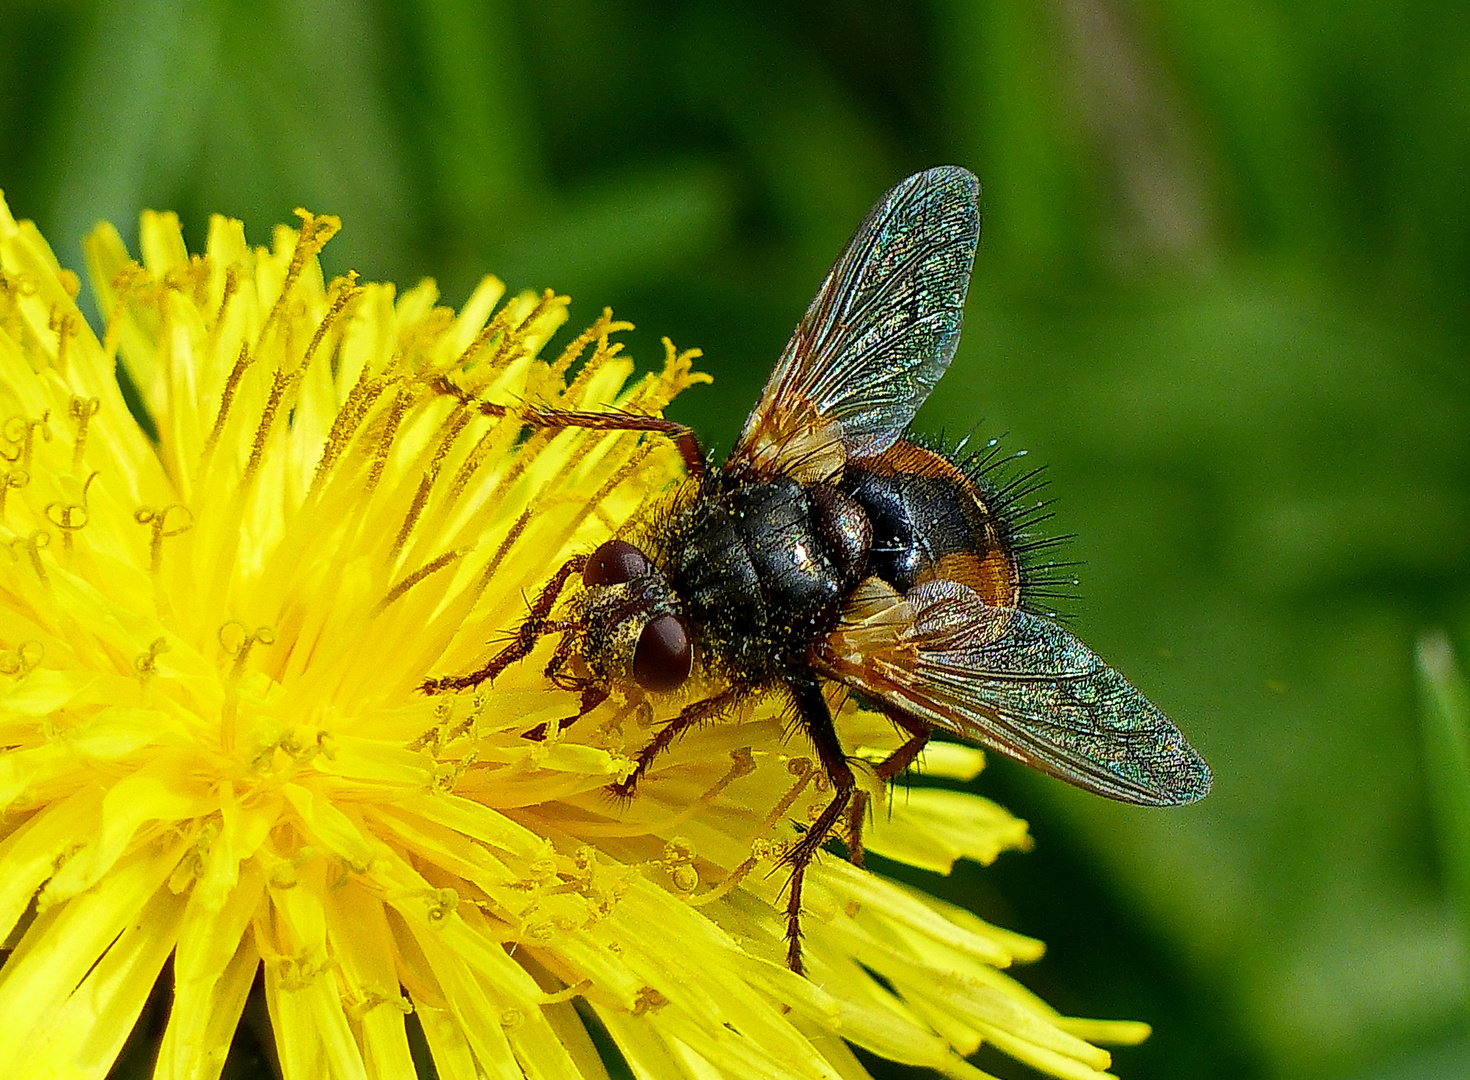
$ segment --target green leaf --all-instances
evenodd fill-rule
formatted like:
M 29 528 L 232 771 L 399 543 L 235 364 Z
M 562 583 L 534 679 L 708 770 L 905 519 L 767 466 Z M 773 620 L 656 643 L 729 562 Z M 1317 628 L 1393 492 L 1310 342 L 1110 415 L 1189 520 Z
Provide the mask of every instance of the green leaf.
M 1443 865 L 1451 900 L 1457 910 L 1469 952 L 1470 948 L 1470 690 L 1447 635 L 1437 631 L 1425 634 L 1418 643 L 1417 658 L 1425 750 L 1425 769 L 1429 792 L 1437 820 Z

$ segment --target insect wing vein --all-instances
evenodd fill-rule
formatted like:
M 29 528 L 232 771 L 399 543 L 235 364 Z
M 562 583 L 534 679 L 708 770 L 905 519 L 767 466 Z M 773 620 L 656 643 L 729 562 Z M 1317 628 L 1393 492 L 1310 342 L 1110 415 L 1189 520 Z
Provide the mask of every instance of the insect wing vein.
M 959 167 L 939 167 L 909 178 L 892 189 L 872 210 L 845 247 L 786 346 L 729 459 L 728 468 L 818 480 L 837 474 L 848 459 L 880 453 L 898 437 L 948 366 L 958 342 L 966 294 L 980 229 L 978 180 Z M 813 444 L 828 450 L 814 454 Z
M 1114 799 L 1148 805 L 1177 805 L 1195 801 L 1207 794 L 1212 780 L 1207 765 L 1170 720 L 1129 683 L 1064 628 L 1029 612 L 985 605 L 967 586 L 944 580 L 924 583 L 891 600 L 912 621 L 902 630 L 889 618 L 881 639 L 873 633 L 875 600 L 870 590 L 864 598 L 863 625 L 845 621 L 827 640 L 837 647 L 822 650 L 818 667 L 881 706 L 981 743 L 1068 782 Z

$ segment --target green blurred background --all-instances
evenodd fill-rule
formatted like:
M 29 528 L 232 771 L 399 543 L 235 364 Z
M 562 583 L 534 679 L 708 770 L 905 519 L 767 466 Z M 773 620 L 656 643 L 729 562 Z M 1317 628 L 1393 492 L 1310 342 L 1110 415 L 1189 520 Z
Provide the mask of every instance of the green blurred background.
M 1151 1020 L 1155 1039 L 1116 1055 L 1123 1077 L 1418 1078 L 1470 1076 L 1465 952 L 1435 841 L 1414 684 L 1414 642 L 1438 626 L 1463 645 L 1470 622 L 1470 11 L 1463 4 L 1382 0 L 946 0 L 840 3 L 330 0 L 314 5 L 0 0 L 0 181 L 16 215 L 36 218 L 66 264 L 81 266 L 79 237 L 103 217 L 132 234 L 141 207 L 177 208 L 195 245 L 212 210 L 244 218 L 257 241 L 300 204 L 344 218 L 328 267 L 408 282 L 430 274 L 457 304 L 481 272 L 572 293 L 577 327 L 608 305 L 638 324 L 629 346 L 645 365 L 660 360 L 659 336 L 702 347 L 716 386 L 691 391 L 675 410 L 723 449 L 841 242 L 871 203 L 902 175 L 945 161 L 969 166 L 985 184 L 986 230 L 958 358 L 919 420 L 930 431 L 997 433 L 1047 467 L 1068 557 L 1084 561 L 1073 626 L 1175 717 L 1216 768 L 1216 792 L 1198 807 L 1163 813 L 1117 806 L 997 762 L 977 783 L 1033 822 L 1038 851 L 928 885 L 1051 944 L 1050 956 L 1021 977 L 1067 1012 Z M 999 1058 L 983 1058 L 997 1075 L 1031 1075 Z

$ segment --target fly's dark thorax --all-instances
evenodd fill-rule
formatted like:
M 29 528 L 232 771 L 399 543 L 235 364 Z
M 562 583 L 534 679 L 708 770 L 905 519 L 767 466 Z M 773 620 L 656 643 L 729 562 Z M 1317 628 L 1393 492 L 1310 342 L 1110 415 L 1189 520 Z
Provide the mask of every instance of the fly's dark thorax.
M 869 535 L 866 517 L 853 502 L 831 486 L 802 484 L 784 479 L 747 484 L 722 476 L 670 522 L 670 582 L 692 624 L 699 629 L 704 656 L 732 677 L 760 682 L 802 668 L 809 644 L 834 626 L 843 600 L 862 576 Z

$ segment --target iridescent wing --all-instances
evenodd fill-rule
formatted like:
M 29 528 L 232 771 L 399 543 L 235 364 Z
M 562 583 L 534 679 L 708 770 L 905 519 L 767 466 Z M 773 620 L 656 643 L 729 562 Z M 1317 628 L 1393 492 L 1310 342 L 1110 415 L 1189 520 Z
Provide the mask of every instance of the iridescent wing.
M 1207 764 L 1166 716 L 1079 640 L 1056 623 L 1024 611 L 985 605 L 968 587 L 949 580 L 920 584 L 902 596 L 880 581 L 868 579 L 848 603 L 841 623 L 820 648 L 815 666 L 822 674 L 847 684 L 884 711 L 958 734 L 1084 789 L 1125 802 L 1160 806 L 1192 803 L 1208 793 L 1212 780 Z
M 893 188 L 874 206 L 846 245 L 783 351 L 726 464 L 728 471 L 790 476 L 807 483 L 836 475 L 848 459 L 879 454 L 896 440 L 947 368 L 959 339 L 964 304 L 980 230 L 979 183 L 969 171 L 948 165 L 911 176 Z

